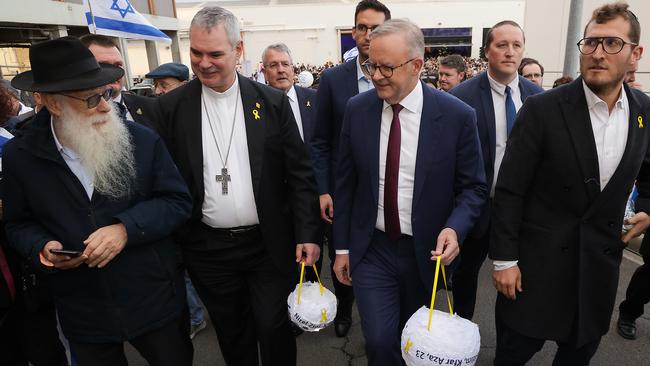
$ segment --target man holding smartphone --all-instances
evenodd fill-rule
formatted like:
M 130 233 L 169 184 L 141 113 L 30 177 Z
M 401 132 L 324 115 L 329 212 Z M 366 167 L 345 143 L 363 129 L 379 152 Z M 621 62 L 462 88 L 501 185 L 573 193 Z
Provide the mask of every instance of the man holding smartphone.
M 36 265 L 45 269 L 62 328 L 80 365 L 127 365 L 122 343 L 129 341 L 151 365 L 192 365 L 193 348 L 189 337 L 189 318 L 184 310 L 185 294 L 182 273 L 178 269 L 171 233 L 190 216 L 191 200 L 187 188 L 160 138 L 149 129 L 138 124 L 122 122 L 111 99 L 113 91 L 109 84 L 123 76 L 124 71 L 118 67 L 98 64 L 91 52 L 75 37 L 65 37 L 32 45 L 30 49 L 31 70 L 17 75 L 11 82 L 17 88 L 41 93 L 44 107 L 34 118 L 30 127 L 5 145 L 3 156 L 4 213 L 9 244 Z

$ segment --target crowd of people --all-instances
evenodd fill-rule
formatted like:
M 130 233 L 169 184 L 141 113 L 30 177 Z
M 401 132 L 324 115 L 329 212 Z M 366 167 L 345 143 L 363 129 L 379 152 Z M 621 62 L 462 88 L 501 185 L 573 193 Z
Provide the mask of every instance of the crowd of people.
M 298 330 L 287 315 L 287 297 L 296 284 L 299 264 L 320 268 L 325 251 L 330 258 L 337 309 L 334 327 L 336 336 L 345 338 L 350 330 L 354 303 L 359 311 L 369 366 L 401 366 L 400 334 L 410 316 L 430 300 L 436 261 L 453 266 L 453 301 L 456 314 L 471 321 L 476 305 L 479 270 L 488 256 L 493 264 L 493 284 L 497 292 L 495 365 L 524 365 L 550 340 L 558 345 L 553 365 L 588 365 L 609 327 L 615 303 L 622 252 L 628 242 L 650 227 L 650 129 L 643 126 L 650 113 L 650 98 L 637 89 L 634 76 L 642 51 L 639 20 L 625 3 L 607 4 L 595 9 L 574 52 L 580 53 L 580 77 L 548 92 L 541 88 L 544 67 L 534 59 L 525 59 L 525 31 L 515 21 L 503 20 L 486 32 L 484 61 L 455 55 L 425 60 L 424 36 L 418 26 L 407 19 L 394 19 L 389 8 L 378 0 L 362 0 L 356 5 L 352 35 L 359 53 L 340 65 L 296 65 L 286 44 L 274 43 L 263 50 L 261 71 L 267 86 L 236 73 L 243 50 L 239 21 L 233 13 L 219 6 L 206 6 L 195 15 L 189 27 L 193 80 L 184 64 L 163 64 L 146 75 L 154 81 L 155 99 L 124 92 L 122 55 L 112 39 L 104 36 L 64 37 L 35 44 L 30 49 L 31 70 L 15 76 L 10 87 L 0 87 L 0 129 L 2 229 L 0 244 L 0 362 L 4 365 L 128 365 L 123 346 L 128 341 L 152 366 L 192 366 L 194 354 L 192 337 L 207 325 L 201 308 L 209 313 L 226 365 L 296 365 Z M 619 313 L 617 332 L 627 339 L 636 338 L 636 321 L 650 297 L 648 270 L 643 264 L 634 275 Z M 318 89 L 295 85 L 297 72 L 318 72 Z M 32 111 L 22 105 L 13 90 L 32 91 L 36 105 Z M 635 185 L 635 211 L 624 219 L 627 198 Z M 69 362 L 56 329 L 59 323 L 72 358 Z M 650 260 L 645 238 L 642 250 L 644 261 Z

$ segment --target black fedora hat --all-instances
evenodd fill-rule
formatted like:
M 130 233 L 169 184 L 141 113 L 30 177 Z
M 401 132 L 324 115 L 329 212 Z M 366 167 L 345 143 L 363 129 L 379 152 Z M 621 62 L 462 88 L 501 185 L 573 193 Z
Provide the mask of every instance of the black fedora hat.
M 111 83 L 121 78 L 125 71 L 118 67 L 98 63 L 91 51 L 76 38 L 68 36 L 31 45 L 29 54 L 32 70 L 17 74 L 10 83 L 17 89 L 38 92 L 60 92 L 91 89 Z

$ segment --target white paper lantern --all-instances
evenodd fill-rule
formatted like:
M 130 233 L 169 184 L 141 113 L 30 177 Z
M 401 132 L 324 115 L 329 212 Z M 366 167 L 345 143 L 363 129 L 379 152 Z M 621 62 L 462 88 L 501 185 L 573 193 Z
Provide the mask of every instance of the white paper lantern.
M 301 284 L 298 284 L 294 290 L 288 297 L 287 301 L 289 314 L 292 322 L 305 331 L 316 332 L 326 327 L 333 322 L 336 316 L 337 304 L 337 299 L 335 295 L 325 287 L 320 288 L 319 284 L 314 282 L 304 282 L 300 291 L 300 302 L 298 305 L 298 292 Z
M 434 310 L 432 316 L 430 330 L 427 330 L 429 315 L 429 309 L 424 306 L 413 314 L 404 327 L 401 338 L 401 352 L 407 366 L 425 366 L 438 365 L 471 366 L 475 364 L 480 350 L 480 336 L 478 327 L 475 323 L 456 315 Z

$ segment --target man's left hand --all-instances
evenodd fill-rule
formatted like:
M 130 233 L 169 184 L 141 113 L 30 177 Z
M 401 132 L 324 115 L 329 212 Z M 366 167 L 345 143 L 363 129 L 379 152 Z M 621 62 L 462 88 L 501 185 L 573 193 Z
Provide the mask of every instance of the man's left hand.
M 86 248 L 83 254 L 88 257 L 87 263 L 89 267 L 96 267 L 101 268 L 105 266 L 117 255 L 122 251 L 127 241 L 127 232 L 125 226 L 121 223 L 103 227 L 92 233 L 84 242 Z
M 302 243 L 296 245 L 296 252 L 295 250 L 296 258 L 296 262 L 299 263 L 303 261 L 305 262 L 305 265 L 311 266 L 315 264 L 319 258 L 320 254 L 320 245 L 313 243 Z
M 459 247 L 457 235 L 454 229 L 448 228 L 444 228 L 440 233 L 437 239 L 437 243 L 435 251 L 430 251 L 432 255 L 431 260 L 435 262 L 440 255 L 442 264 L 446 265 L 450 264 L 453 260 L 459 253 Z
M 630 240 L 640 235 L 646 231 L 650 225 L 650 216 L 644 212 L 637 212 L 632 218 L 626 219 L 624 223 L 627 225 L 634 225 L 622 237 L 622 241 L 627 244 Z

